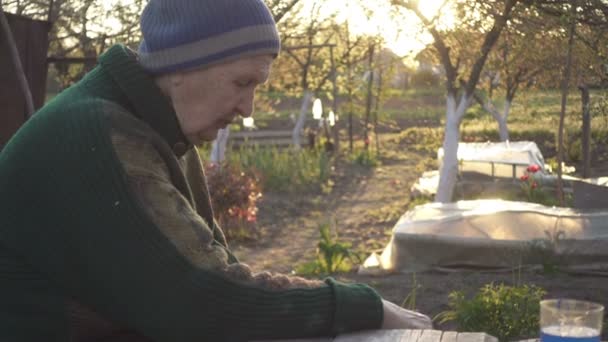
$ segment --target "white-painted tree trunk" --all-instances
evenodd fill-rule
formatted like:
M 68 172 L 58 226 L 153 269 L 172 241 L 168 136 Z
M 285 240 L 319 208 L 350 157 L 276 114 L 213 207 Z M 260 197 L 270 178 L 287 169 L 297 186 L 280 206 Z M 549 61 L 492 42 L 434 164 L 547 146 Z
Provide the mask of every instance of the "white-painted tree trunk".
M 230 132 L 229 127 L 224 128 L 219 130 L 216 138 L 213 142 L 211 151 L 210 160 L 213 163 L 219 164 L 225 160 L 225 152 Z
M 299 115 L 295 126 L 292 134 L 293 144 L 296 149 L 301 149 L 301 132 L 304 126 L 306 120 L 306 116 L 309 112 L 309 108 L 313 93 L 309 90 L 305 90 L 301 106 L 300 114 Z
M 509 139 L 509 135 L 507 123 L 507 119 L 510 111 L 511 105 L 511 101 L 507 100 L 504 105 L 503 112 L 503 114 L 497 119 L 499 127 L 499 134 L 501 141 L 508 141 Z
M 499 127 L 499 136 L 501 141 L 505 141 L 509 140 L 509 135 L 508 131 L 507 120 L 510 110 L 512 102 L 509 100 L 505 101 L 504 107 L 503 109 L 503 113 L 500 113 L 490 101 L 483 104 L 483 108 L 493 116 L 497 122 Z
M 439 181 L 437 192 L 435 198 L 435 202 L 447 203 L 452 201 L 454 189 L 457 180 L 458 170 L 458 160 L 457 155 L 460 136 L 460 124 L 466 110 L 470 103 L 471 97 L 462 96 L 459 102 L 456 101 L 456 97 L 452 94 L 448 94 L 446 104 L 446 122 L 443 146 L 443 159 L 441 163 Z

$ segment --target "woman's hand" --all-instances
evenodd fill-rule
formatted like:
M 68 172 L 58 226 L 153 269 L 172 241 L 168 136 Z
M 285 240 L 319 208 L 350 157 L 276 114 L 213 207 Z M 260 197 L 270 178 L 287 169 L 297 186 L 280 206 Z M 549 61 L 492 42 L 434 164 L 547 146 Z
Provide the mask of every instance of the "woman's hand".
M 432 320 L 427 316 L 411 310 L 407 310 L 395 304 L 385 300 L 382 300 L 383 304 L 384 317 L 381 329 L 432 329 Z

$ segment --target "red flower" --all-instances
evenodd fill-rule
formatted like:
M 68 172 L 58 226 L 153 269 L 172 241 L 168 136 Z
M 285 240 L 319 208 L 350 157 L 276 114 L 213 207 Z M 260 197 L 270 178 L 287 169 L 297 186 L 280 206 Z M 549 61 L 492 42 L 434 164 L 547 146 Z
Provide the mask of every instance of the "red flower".
M 366 137 L 364 140 L 364 144 L 367 145 L 371 144 L 370 143 L 370 141 L 369 137 Z
M 534 184 L 533 182 L 531 186 L 532 188 L 533 189 L 537 188 L 537 186 L 538 186 L 536 182 L 534 182 Z
M 525 173 L 527 174 L 522 175 L 520 178 L 521 181 L 527 181 L 529 178 L 529 174 Z
M 533 164 L 527 167 L 527 169 L 528 172 L 536 173 L 537 172 L 541 170 L 539 169 L 541 169 L 539 165 Z

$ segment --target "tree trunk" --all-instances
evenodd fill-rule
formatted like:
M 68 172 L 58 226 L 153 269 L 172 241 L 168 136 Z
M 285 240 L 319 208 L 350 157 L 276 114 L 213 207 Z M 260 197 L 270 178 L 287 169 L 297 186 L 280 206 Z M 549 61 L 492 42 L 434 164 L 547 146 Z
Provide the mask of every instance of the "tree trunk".
M 378 78 L 377 91 L 374 112 L 374 132 L 376 148 L 376 155 L 380 156 L 380 150 L 378 129 L 378 117 L 380 109 L 381 96 L 383 84 L 383 70 L 379 68 L 378 74 Z
M 372 87 L 374 80 L 373 60 L 374 50 L 374 45 L 372 44 L 369 49 L 369 60 L 368 58 L 369 77 L 367 87 L 366 109 L 365 116 L 364 139 L 364 141 L 369 142 L 369 133 L 368 129 L 369 127 L 371 110 L 372 102 Z M 370 144 L 365 144 L 365 149 L 367 150 Z
M 454 189 L 457 180 L 458 170 L 458 160 L 457 156 L 458 146 L 460 138 L 460 134 L 459 130 L 461 121 L 468 106 L 469 98 L 463 95 L 459 103 L 457 103 L 455 94 L 448 94 L 446 108 L 446 122 L 443 146 L 443 159 L 441 163 L 438 189 L 435 198 L 435 202 L 447 203 L 452 201 Z
M 590 98 L 588 86 L 584 84 L 578 87 L 581 91 L 582 113 L 582 143 L 583 165 L 583 170 L 582 174 L 583 178 L 590 178 L 590 134 L 591 130 L 590 128 L 591 124 L 590 109 Z
M 499 129 L 499 136 L 501 141 L 505 141 L 509 140 L 509 136 L 507 122 L 508 115 L 510 111 L 511 105 L 511 101 L 506 99 L 502 115 L 491 103 L 490 99 L 484 103 L 479 97 L 475 95 L 478 102 L 482 105 L 483 109 L 490 113 L 497 122 Z
M 348 114 L 348 123 L 349 143 L 349 151 L 352 152 L 353 150 L 353 113 L 351 109 Z M 353 107 L 351 106 L 350 106 L 351 108 Z
M 504 106 L 503 113 L 498 120 L 499 128 L 499 132 L 500 140 L 504 142 L 509 140 L 509 133 L 507 123 L 507 121 L 511 106 L 511 102 L 510 100 L 506 100 Z
M 338 122 L 337 118 L 338 112 L 338 101 L 337 72 L 335 64 L 333 50 L 333 46 L 330 46 L 331 71 L 332 87 L 332 108 L 334 115 L 335 120 L 334 125 L 331 129 L 332 129 L 332 133 L 334 144 L 334 151 L 338 152 L 340 148 L 339 133 Z
M 216 138 L 213 142 L 212 147 L 210 158 L 210 161 L 214 163 L 219 164 L 225 160 L 225 152 L 230 132 L 229 126 L 224 129 L 220 129 Z
M 560 118 L 558 132 L 557 179 L 557 183 L 556 190 L 558 199 L 561 207 L 565 207 L 565 201 L 563 189 L 562 172 L 562 167 L 564 152 L 563 140 L 565 115 L 571 74 L 572 54 L 576 21 L 576 4 L 573 4 L 571 13 L 569 35 L 567 56 L 562 85 Z
M 313 95 L 311 91 L 307 89 L 305 89 L 300 112 L 299 116 L 292 134 L 293 144 L 296 149 L 301 149 L 301 132 L 304 126 L 306 120 L 306 116 L 309 110 L 309 106 L 311 102 L 312 96 Z

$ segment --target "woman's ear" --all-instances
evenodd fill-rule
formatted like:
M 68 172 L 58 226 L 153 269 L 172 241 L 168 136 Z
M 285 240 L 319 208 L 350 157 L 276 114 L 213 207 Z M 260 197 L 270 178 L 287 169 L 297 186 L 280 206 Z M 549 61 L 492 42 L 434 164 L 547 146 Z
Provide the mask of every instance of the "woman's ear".
M 183 83 L 184 78 L 184 74 L 183 73 L 178 71 L 170 74 L 168 76 L 171 87 L 180 87 Z

